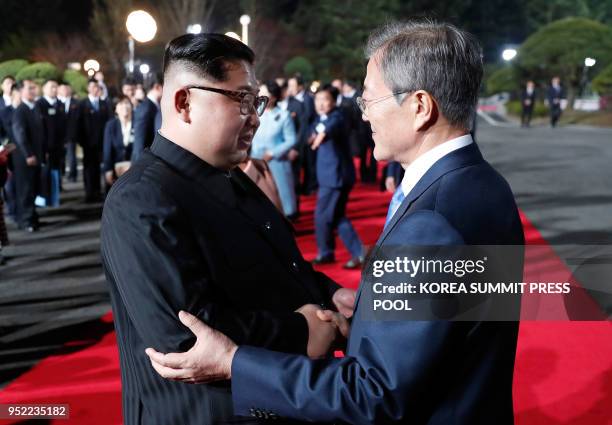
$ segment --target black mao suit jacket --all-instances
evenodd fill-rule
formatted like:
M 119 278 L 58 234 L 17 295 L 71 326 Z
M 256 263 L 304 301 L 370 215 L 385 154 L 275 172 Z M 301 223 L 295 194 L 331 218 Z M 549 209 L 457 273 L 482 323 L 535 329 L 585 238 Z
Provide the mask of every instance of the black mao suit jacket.
M 178 320 L 177 313 L 183 309 L 191 312 L 238 343 L 260 346 L 283 352 L 305 353 L 308 331 L 305 319 L 294 310 L 307 303 L 329 305 L 331 296 L 338 286 L 327 277 L 314 271 L 302 257 L 294 239 L 291 226 L 247 176 L 238 169 L 226 173 L 211 166 L 158 133 L 152 146 L 113 186 L 104 205 L 101 235 L 103 264 L 110 287 L 121 362 L 124 424 L 192 424 L 235 423 L 229 382 L 213 385 L 193 385 L 165 380 L 156 374 L 144 350 L 150 346 L 164 352 L 188 351 L 195 338 Z

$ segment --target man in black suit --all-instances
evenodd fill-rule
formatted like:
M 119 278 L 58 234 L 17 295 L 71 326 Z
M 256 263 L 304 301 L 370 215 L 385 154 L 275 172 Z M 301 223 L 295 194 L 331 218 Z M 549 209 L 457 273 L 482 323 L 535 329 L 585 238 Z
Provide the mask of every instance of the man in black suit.
M 44 174 L 46 174 L 42 180 L 45 184 L 41 189 L 42 195 L 46 197 L 51 206 L 59 206 L 60 170 L 62 166 L 64 154 L 65 130 L 66 124 L 64 106 L 57 97 L 58 85 L 57 81 L 53 79 L 49 79 L 44 84 L 42 88 L 44 95 L 35 102 L 43 121 L 44 135 L 44 152 L 45 158 L 43 162 L 48 166 Z
M 258 96 L 258 85 L 253 72 L 254 54 L 245 44 L 221 34 L 187 34 L 170 41 L 164 56 L 164 94 L 161 100 L 163 124 L 152 145 L 111 188 L 104 207 L 101 234 L 102 258 L 110 288 L 121 359 L 124 424 L 209 424 L 234 423 L 229 381 L 214 386 L 169 382 L 158 377 L 144 352 L 145 348 L 153 345 L 171 350 L 188 349 L 194 341 L 188 330 L 177 319 L 176 312 L 185 309 L 231 336 L 233 340 L 281 351 L 322 355 L 335 337 L 335 327 L 317 317 L 323 305 L 350 312 L 354 300 L 352 291 L 341 289 L 327 277 L 315 271 L 302 257 L 293 236 L 292 227 L 259 189 L 237 166 L 245 159 L 267 99 Z
M 525 88 L 522 93 L 521 98 L 522 105 L 521 126 L 524 127 L 529 127 L 532 116 L 536 98 L 535 83 L 531 80 L 527 82 L 527 83 Z
M 97 202 L 101 200 L 101 163 L 103 143 L 103 136 L 106 123 L 111 116 L 108 103 L 102 100 L 100 96 L 100 89 L 98 83 L 94 78 L 87 83 L 88 97 L 79 103 L 79 120 L 78 124 L 79 130 L 78 142 L 83 147 L 83 167 L 84 183 L 86 194 L 86 202 Z
M 153 77 L 147 84 L 147 95 L 143 101 L 137 106 L 134 112 L 134 144 L 132 154 L 132 161 L 137 160 L 145 149 L 150 147 L 161 122 L 160 102 L 162 94 L 162 86 L 160 82 L 157 78 Z
M 68 83 L 62 82 L 58 88 L 58 99 L 63 103 L 65 122 L 65 129 L 64 134 L 65 138 L 64 143 L 66 153 L 66 157 L 61 171 L 64 171 L 66 161 L 68 164 L 68 179 L 75 183 L 77 179 L 77 165 L 76 148 L 78 132 L 78 118 L 79 104 L 77 99 L 73 97 L 72 88 Z
M 310 126 L 316 118 L 316 114 L 314 106 L 314 97 L 306 90 L 304 79 L 300 76 L 294 76 L 288 80 L 288 93 L 290 97 L 296 100 L 302 105 L 301 112 L 299 116 L 300 125 L 297 131 L 297 145 L 299 156 L 300 166 L 304 171 L 302 186 L 302 193 L 309 194 L 317 189 L 316 168 L 316 151 L 313 151 L 308 144 L 308 138 L 310 137 L 309 130 Z
M 38 230 L 38 217 L 35 207 L 35 199 L 38 189 L 40 177 L 40 165 L 43 160 L 44 128 L 41 115 L 35 105 L 36 85 L 33 81 L 27 79 L 19 83 L 22 103 L 17 107 L 13 115 L 12 128 L 14 140 L 18 148 L 12 154 L 15 179 L 15 187 L 17 196 L 16 209 L 18 224 L 20 228 L 32 232 Z
M 1 83 L 2 95 L 0 98 L 0 111 L 7 107 L 11 105 L 11 87 L 15 84 L 15 80 L 13 76 L 8 75 L 3 78 Z
M 13 135 L 12 124 L 14 112 L 21 103 L 21 94 L 17 85 L 14 83 L 10 90 L 10 96 L 6 107 L 0 109 L 0 140 L 8 139 L 9 143 L 15 143 L 15 139 Z M 14 173 L 8 177 L 4 187 L 4 198 L 7 209 L 7 213 L 14 222 L 18 223 L 16 209 L 17 196 L 15 188 L 15 180 Z M 12 158 L 12 154 L 8 156 L 7 167 L 12 172 L 14 171 Z
M 561 101 L 564 96 L 564 92 L 560 83 L 560 77 L 553 77 L 551 81 L 551 85 L 549 86 L 547 95 L 549 106 L 551 122 L 551 127 L 555 128 L 561 115 Z

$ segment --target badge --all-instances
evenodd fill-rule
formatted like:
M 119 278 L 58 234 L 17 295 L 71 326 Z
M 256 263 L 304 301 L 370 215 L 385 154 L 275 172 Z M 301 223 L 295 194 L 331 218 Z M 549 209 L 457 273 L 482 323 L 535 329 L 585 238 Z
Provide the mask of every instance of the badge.
M 55 108 L 51 108 L 49 109 L 48 110 L 48 114 L 49 116 L 53 116 L 56 115 L 56 111 L 57 112 Z
M 315 129 L 317 133 L 321 133 L 325 132 L 326 127 L 325 126 L 323 123 L 319 123 L 315 128 Z

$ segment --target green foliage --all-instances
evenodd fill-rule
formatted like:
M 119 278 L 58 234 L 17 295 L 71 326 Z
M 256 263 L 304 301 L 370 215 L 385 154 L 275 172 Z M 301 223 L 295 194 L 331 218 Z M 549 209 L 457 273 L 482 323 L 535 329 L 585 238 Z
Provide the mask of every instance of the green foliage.
M 612 63 L 604 69 L 593 79 L 592 84 L 594 90 L 601 95 L 605 95 L 607 96 L 612 95 Z
M 19 71 L 23 68 L 28 65 L 28 61 L 23 59 L 13 59 L 0 63 L 0 81 L 2 81 L 5 77 L 10 75 L 15 77 Z
M 302 56 L 296 56 L 291 59 L 285 64 L 284 68 L 284 72 L 287 77 L 292 76 L 299 73 L 303 77 L 305 81 L 312 81 L 314 78 L 314 69 L 312 63 L 306 58 Z
M 519 88 L 519 79 L 516 71 L 513 67 L 507 66 L 492 73 L 486 80 L 486 92 L 488 96 L 503 92 L 516 92 Z
M 586 57 L 596 58 L 598 66 L 605 66 L 612 61 L 612 28 L 595 21 L 583 18 L 568 18 L 551 23 L 529 37 L 519 49 L 518 63 L 521 68 L 534 73 L 539 73 L 549 77 L 556 74 L 560 75 L 565 81 L 575 87 L 579 82 Z
M 87 89 L 88 79 L 85 75 L 78 71 L 69 69 L 64 71 L 63 80 L 68 83 L 72 87 L 73 91 L 78 97 L 83 98 L 87 95 Z
M 56 66 L 48 62 L 38 62 L 31 64 L 24 67 L 19 71 L 15 77 L 19 81 L 26 79 L 32 80 L 39 84 L 43 84 L 46 79 L 54 78 L 60 80 L 60 73 Z
M 520 116 L 522 112 L 522 106 L 520 100 L 513 100 L 506 103 L 506 107 L 508 114 L 516 116 Z M 549 110 L 544 103 L 540 101 L 536 101 L 534 106 L 533 113 L 532 117 L 545 117 L 549 115 Z
M 293 17 L 295 32 L 302 36 L 314 63 L 318 78 L 328 80 L 334 77 L 341 77 L 361 81 L 365 74 L 365 60 L 363 48 L 371 31 L 389 19 L 396 17 L 399 6 L 399 0 L 376 0 L 366 1 L 348 0 L 339 2 L 335 0 L 315 0 L 311 2 L 301 2 Z

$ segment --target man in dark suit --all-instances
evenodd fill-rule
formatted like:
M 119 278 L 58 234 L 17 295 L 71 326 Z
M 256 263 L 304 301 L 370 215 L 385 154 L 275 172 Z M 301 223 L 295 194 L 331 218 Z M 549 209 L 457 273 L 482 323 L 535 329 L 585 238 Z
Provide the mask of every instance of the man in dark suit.
M 12 153 L 12 158 L 15 180 L 15 190 L 17 195 L 16 210 L 19 227 L 30 232 L 38 230 L 39 222 L 35 207 L 35 200 L 40 181 L 40 170 L 41 164 L 44 159 L 44 128 L 42 118 L 35 104 L 35 99 L 37 87 L 33 81 L 27 79 L 19 83 L 19 88 L 21 92 L 21 103 L 13 113 L 12 128 L 14 140 L 18 148 Z
M 549 107 L 551 123 L 551 127 L 556 127 L 561 115 L 561 101 L 564 96 L 564 92 L 562 87 L 560 83 L 560 77 L 552 77 L 551 84 L 548 89 L 547 96 Z
M 5 108 L 11 105 L 11 89 L 15 83 L 14 76 L 8 75 L 3 78 L 0 86 L 2 91 L 2 95 L 0 98 L 0 111 Z
M 41 195 L 48 199 L 47 206 L 59 206 L 60 172 L 63 162 L 65 146 L 65 141 L 66 119 L 64 106 L 57 96 L 58 86 L 57 80 L 50 79 L 44 82 L 42 89 L 44 95 L 35 102 L 43 121 L 44 135 L 44 152 L 46 169 L 42 181 L 45 187 L 41 187 Z
M 360 181 L 368 183 L 375 183 L 377 175 L 377 162 L 373 155 L 374 145 L 369 124 L 365 122 L 361 119 L 361 112 L 356 102 L 358 94 L 354 83 L 347 81 L 343 83 L 342 92 L 342 98 L 340 106 L 344 114 L 347 124 L 349 143 L 353 156 L 359 157 L 360 161 Z
M 310 149 L 308 145 L 309 131 L 310 126 L 316 118 L 313 96 L 306 90 L 304 79 L 300 76 L 294 76 L 288 80 L 288 95 L 301 104 L 301 113 L 299 117 L 300 124 L 297 130 L 297 147 L 299 154 L 300 168 L 304 171 L 301 192 L 305 194 L 309 194 L 317 189 L 316 164 L 316 152 Z
M 21 103 L 21 94 L 18 85 L 14 84 L 10 90 L 10 95 L 8 105 L 4 108 L 0 109 L 0 140 L 8 139 L 9 143 L 15 143 L 15 139 L 13 134 L 12 125 L 14 113 L 16 109 Z M 4 194 L 7 214 L 14 222 L 18 223 L 17 212 L 17 195 L 15 187 L 15 178 L 14 173 L 9 176 L 4 186 Z M 7 165 L 8 170 L 14 172 L 12 154 L 8 156 Z
M 145 149 L 150 147 L 154 139 L 156 133 L 159 129 L 161 125 L 161 117 L 160 102 L 162 94 L 162 86 L 160 82 L 157 78 L 152 78 L 147 84 L 147 95 L 143 101 L 135 108 L 134 115 L 134 145 L 132 153 L 132 161 L 137 160 Z
M 193 342 L 192 336 L 176 317 L 178 310 L 186 309 L 242 343 L 293 353 L 325 354 L 336 334 L 334 327 L 316 316 L 322 305 L 350 310 L 354 294 L 313 270 L 300 254 L 289 223 L 249 178 L 236 166 L 245 159 L 267 99 L 258 97 L 258 85 L 253 72 L 254 53 L 241 42 L 220 34 L 187 34 L 170 41 L 164 56 L 164 94 L 161 101 L 163 124 L 152 145 L 112 187 L 104 206 L 101 235 L 102 259 L 110 287 L 121 362 L 124 424 L 209 424 L 234 423 L 229 383 L 196 386 L 166 381 L 156 375 L 144 351 L 151 344 L 171 350 L 187 349 Z
M 94 78 L 87 83 L 88 97 L 82 100 L 79 105 L 78 120 L 78 141 L 83 149 L 83 169 L 84 183 L 86 195 L 85 202 L 99 202 L 101 199 L 101 166 L 103 143 L 103 138 L 106 122 L 110 119 L 111 115 L 108 103 L 100 98 L 100 90 L 98 83 Z
M 63 173 L 67 161 L 68 169 L 68 179 L 75 183 L 77 179 L 77 162 L 76 149 L 78 133 L 78 120 L 79 104 L 77 99 L 73 97 L 72 88 L 68 83 L 62 82 L 58 88 L 58 99 L 63 103 L 65 122 L 65 129 L 64 134 L 65 138 L 64 143 L 66 153 L 62 169 Z
M 522 93 L 521 98 L 522 107 L 521 124 L 522 127 L 529 127 L 532 116 L 536 98 L 535 83 L 531 80 L 527 82 L 527 83 L 525 88 Z
M 362 300 L 372 289 L 373 281 L 367 277 L 375 266 L 370 262 L 366 269 L 356 303 L 346 355 L 343 359 L 318 360 L 236 344 L 191 316 L 181 314 L 183 320 L 198 336 L 197 346 L 185 354 L 163 354 L 147 349 L 160 375 L 173 379 L 188 379 L 192 382 L 206 382 L 231 376 L 235 413 L 260 417 L 287 417 L 304 420 L 358 424 L 394 423 L 440 425 L 513 424 L 512 381 L 518 326 L 516 315 L 506 316 L 506 321 L 398 320 L 372 319 L 373 304 Z M 477 101 L 482 72 L 481 49 L 474 37 L 448 24 L 409 22 L 388 25 L 371 36 L 367 49 L 369 60 L 364 92 L 360 105 L 374 132 L 375 154 L 379 160 L 396 160 L 406 168 L 405 176 L 391 203 L 386 226 L 372 254 L 371 262 L 385 258 L 384 251 L 393 247 L 433 246 L 438 248 L 474 245 L 522 245 L 524 241 L 518 210 L 508 184 L 483 158 L 469 133 L 470 120 Z M 512 279 L 522 279 L 522 262 L 509 269 Z M 494 313 L 501 305 L 489 303 L 485 302 Z M 426 56 L 428 61 L 412 60 Z

